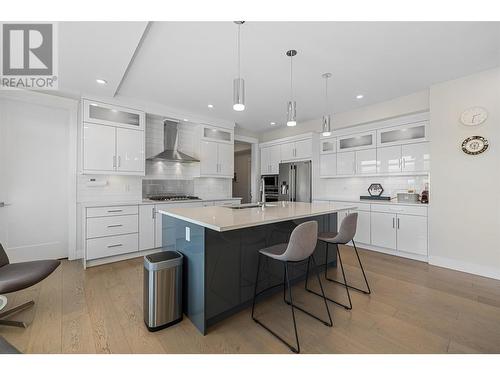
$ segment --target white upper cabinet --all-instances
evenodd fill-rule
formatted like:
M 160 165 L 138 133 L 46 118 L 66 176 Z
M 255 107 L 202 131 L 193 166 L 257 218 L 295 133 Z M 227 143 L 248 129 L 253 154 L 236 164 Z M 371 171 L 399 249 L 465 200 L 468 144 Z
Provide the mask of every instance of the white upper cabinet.
M 375 139 L 376 131 L 367 132 L 350 135 L 337 137 L 337 152 L 344 152 L 360 150 L 367 149 L 375 147 Z
M 336 138 L 324 138 L 326 139 L 321 139 L 320 144 L 320 154 L 326 154 L 335 153 L 336 151 Z
M 377 146 L 385 146 L 407 144 L 419 142 L 427 141 L 426 135 L 426 131 L 427 121 L 423 121 L 414 123 L 381 129 L 377 130 Z
M 143 131 L 121 128 L 116 128 L 116 170 L 122 172 L 135 172 L 144 173 L 145 169 L 144 133 Z
M 234 177 L 234 144 L 229 144 L 219 143 L 218 148 L 219 173 L 219 174 L 226 177 Z
M 84 171 L 91 171 L 96 173 L 113 172 L 115 171 L 115 153 L 116 131 L 115 127 L 85 123 L 83 126 L 83 156 L 82 154 Z
M 417 143 L 405 145 L 401 146 L 401 152 L 402 168 L 401 166 L 403 172 L 424 172 L 430 170 L 430 163 L 429 142 L 424 142 L 422 143 Z
M 200 162 L 200 175 L 217 175 L 219 170 L 218 153 L 218 143 L 210 141 L 202 141 L 201 146 L 200 155 L 201 153 Z
M 306 140 L 302 140 L 295 142 L 295 158 L 298 159 L 307 159 L 312 157 L 312 140 L 310 139 L 304 139 Z
M 377 173 L 384 174 L 401 172 L 401 146 L 392 146 L 390 147 L 383 147 L 377 148 Z
M 356 151 L 356 174 L 375 174 L 377 171 L 377 157 L 376 148 L 371 149 Z
M 201 138 L 205 140 L 220 142 L 225 143 L 234 144 L 234 131 L 229 129 L 221 128 L 216 127 L 208 125 L 203 125 L 201 128 L 202 133 Z
M 210 141 L 201 141 L 201 148 L 200 175 L 208 177 L 233 177 L 234 171 L 234 146 L 235 145 Z
M 302 159 L 310 159 L 312 156 L 312 139 L 304 139 L 297 141 L 284 143 L 280 145 L 280 150 L 281 160 L 286 161 L 290 161 Z
M 99 102 L 85 99 L 83 101 L 83 121 L 98 124 L 129 128 L 139 130 L 145 130 L 145 112 L 128 108 Z
M 344 176 L 349 175 L 353 175 L 356 173 L 356 169 L 355 152 L 343 152 L 341 153 L 337 153 L 337 175 L 341 175 Z
M 279 164 L 281 160 L 281 152 L 280 145 L 272 145 L 274 146 L 261 147 L 261 175 L 275 174 L 279 174 Z
M 290 143 L 285 143 L 280 145 L 280 151 L 282 160 L 285 161 L 293 160 L 295 157 L 295 143 L 293 142 L 288 142 Z
M 201 125 L 201 140 L 200 144 L 201 148 L 200 153 L 200 177 L 217 177 L 232 178 L 234 174 L 234 130 L 207 125 Z
M 337 154 L 335 153 L 332 153 L 328 154 L 320 154 L 320 177 L 329 177 L 336 176 L 337 172 Z
M 96 174 L 145 175 L 145 141 L 144 132 L 145 112 L 84 99 L 81 108 L 83 113 L 81 127 L 81 172 L 85 174 Z

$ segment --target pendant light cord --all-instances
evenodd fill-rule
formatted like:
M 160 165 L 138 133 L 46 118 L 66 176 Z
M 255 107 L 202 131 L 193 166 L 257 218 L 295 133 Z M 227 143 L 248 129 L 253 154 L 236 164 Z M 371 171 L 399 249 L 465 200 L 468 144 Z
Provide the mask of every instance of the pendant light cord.
M 325 113 L 329 112 L 328 111 L 328 78 L 329 77 L 325 78 Z
M 238 24 L 238 38 L 237 42 L 238 64 L 238 79 L 241 79 L 241 75 L 240 62 L 241 61 L 240 56 L 240 34 L 241 24 Z
M 290 90 L 290 99 L 293 100 L 293 56 L 290 56 Z

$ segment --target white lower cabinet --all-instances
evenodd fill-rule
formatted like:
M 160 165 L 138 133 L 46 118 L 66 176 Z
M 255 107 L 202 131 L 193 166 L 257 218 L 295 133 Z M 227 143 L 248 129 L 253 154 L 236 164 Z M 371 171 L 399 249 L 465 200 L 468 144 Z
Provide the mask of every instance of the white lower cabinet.
M 395 228 L 396 222 L 396 215 L 391 213 L 377 212 L 371 212 L 371 227 L 372 231 L 371 236 L 371 245 L 377 246 L 385 248 L 396 249 L 397 243 L 396 232 Z
M 427 207 L 422 205 L 376 204 L 358 202 L 333 201 L 336 207 L 342 208 L 356 205 L 358 209 L 351 209 L 346 211 L 342 211 L 337 214 L 338 231 L 342 221 L 349 213 L 358 212 L 357 230 L 354 239 L 356 243 L 366 245 L 367 248 L 380 251 L 386 251 L 394 255 L 398 255 L 420 259 L 427 257 L 428 245 L 428 236 Z
M 396 219 L 397 221 L 396 225 L 397 229 L 397 250 L 422 255 L 427 255 L 427 239 L 428 235 L 427 226 L 427 217 L 398 214 Z
M 87 260 L 91 260 L 118 255 L 134 252 L 138 252 L 138 233 L 124 235 L 96 238 L 87 240 Z
M 139 250 L 144 250 L 151 249 L 155 247 L 155 205 L 140 205 L 139 208 Z

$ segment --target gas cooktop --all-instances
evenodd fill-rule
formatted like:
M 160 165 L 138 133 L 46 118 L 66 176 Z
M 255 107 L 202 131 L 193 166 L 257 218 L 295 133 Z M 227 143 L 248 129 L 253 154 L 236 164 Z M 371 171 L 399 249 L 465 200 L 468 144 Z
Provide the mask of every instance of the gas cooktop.
M 179 195 L 153 195 L 155 196 L 151 196 L 147 197 L 147 199 L 157 201 L 176 201 L 195 200 L 200 200 L 200 198 L 195 196 Z

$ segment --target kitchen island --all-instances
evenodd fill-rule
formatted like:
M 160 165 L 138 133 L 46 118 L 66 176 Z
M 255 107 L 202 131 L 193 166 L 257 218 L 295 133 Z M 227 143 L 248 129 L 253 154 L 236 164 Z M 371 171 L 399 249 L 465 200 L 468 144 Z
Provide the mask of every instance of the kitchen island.
M 317 221 L 321 232 L 337 230 L 337 212 L 352 209 L 356 207 L 337 207 L 331 203 L 273 202 L 264 206 L 250 207 L 241 204 L 230 207 L 176 208 L 158 211 L 163 215 L 163 248 L 167 250 L 178 250 L 184 255 L 183 280 L 183 311 L 202 334 L 206 334 L 208 327 L 250 305 L 253 296 L 259 249 L 287 242 L 293 229 L 300 223 L 311 220 Z M 278 262 L 264 258 L 261 266 L 263 271 L 259 283 L 259 290 L 278 284 L 283 281 L 283 266 Z M 291 278 L 296 282 L 304 279 L 306 263 L 291 266 Z M 318 243 L 314 253 L 319 264 L 324 264 L 325 254 L 325 245 Z M 336 265 L 336 252 L 330 252 L 329 265 Z M 269 294 L 282 290 L 278 287 L 269 291 Z

